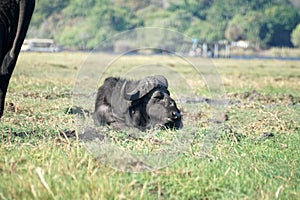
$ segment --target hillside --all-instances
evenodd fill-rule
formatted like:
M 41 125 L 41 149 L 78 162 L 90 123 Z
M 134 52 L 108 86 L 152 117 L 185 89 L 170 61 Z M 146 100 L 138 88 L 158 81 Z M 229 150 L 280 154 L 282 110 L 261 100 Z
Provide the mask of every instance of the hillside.
M 181 32 L 191 37 L 207 42 L 213 42 L 225 39 L 229 41 L 249 40 L 254 48 L 285 47 L 290 47 L 297 46 L 300 39 L 298 34 L 294 33 L 298 24 L 300 24 L 300 4 L 298 0 L 181 0 L 149 0 L 139 1 L 117 0 L 63 0 L 38 0 L 30 28 L 28 33 L 28 37 L 54 38 L 59 44 L 69 47 L 84 50 L 93 48 L 100 42 L 119 32 L 139 27 L 163 27 Z M 292 34 L 296 36 L 291 40 Z M 299 32 L 300 28 L 296 31 Z

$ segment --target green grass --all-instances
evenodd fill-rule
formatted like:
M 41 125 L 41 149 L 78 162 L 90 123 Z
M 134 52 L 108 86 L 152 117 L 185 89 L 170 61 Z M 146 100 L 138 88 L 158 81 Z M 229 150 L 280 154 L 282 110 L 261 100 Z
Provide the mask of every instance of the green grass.
M 75 117 L 67 112 L 72 105 L 72 93 L 78 71 L 88 55 L 83 53 L 59 53 L 55 54 L 29 53 L 22 53 L 10 83 L 5 114 L 0 123 L 0 199 L 300 199 L 300 116 L 300 99 L 299 92 L 300 62 L 271 60 L 265 61 L 253 60 L 249 61 L 227 60 L 217 60 L 213 61 L 190 59 L 193 63 L 201 62 L 215 65 L 222 79 L 230 103 L 224 112 L 229 119 L 219 126 L 221 134 L 213 149 L 204 154 L 202 145 L 210 129 L 212 107 L 206 104 L 179 104 L 183 111 L 185 131 L 193 136 L 188 144 L 184 144 L 177 159 L 171 159 L 169 165 L 158 170 L 135 173 L 118 171 L 97 160 L 87 149 L 84 143 L 75 137 L 65 137 L 64 134 L 77 130 Z M 169 83 L 173 88 L 172 94 L 179 98 L 198 95 L 210 97 L 210 93 L 201 77 L 193 67 L 178 58 L 153 56 L 127 56 L 118 60 L 106 70 L 99 82 L 108 75 L 126 75 L 136 77 L 142 76 L 146 73 L 154 73 L 158 66 L 163 66 L 163 73 L 176 78 Z M 129 137 L 127 131 L 119 132 L 108 130 L 104 131 L 120 149 L 131 152 L 149 153 L 154 152 L 185 132 L 161 131 L 148 137 L 141 138 Z M 265 132 L 273 133 L 273 136 L 260 137 Z M 178 80 L 186 80 L 185 86 L 181 87 Z M 108 60 L 114 58 L 107 55 L 98 55 Z M 90 59 L 94 64 L 88 66 L 93 67 L 100 64 Z M 151 63 L 152 67 L 142 65 Z M 210 73 L 204 69 L 201 73 Z M 186 90 L 189 85 L 191 90 Z

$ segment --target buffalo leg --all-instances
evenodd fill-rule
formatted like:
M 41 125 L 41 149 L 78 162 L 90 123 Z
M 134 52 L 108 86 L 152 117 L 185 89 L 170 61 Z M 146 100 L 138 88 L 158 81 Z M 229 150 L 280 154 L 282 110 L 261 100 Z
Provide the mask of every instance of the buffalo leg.
M 4 72 L 5 70 L 6 69 L 2 69 L 2 64 L 5 56 L 7 52 L 5 51 L 7 47 L 6 46 L 4 41 L 7 40 L 6 35 L 6 30 L 7 32 L 5 25 L 0 23 L 0 119 L 3 114 L 4 108 L 5 98 L 9 80 L 9 78 L 8 74 Z
M 26 35 L 35 5 L 35 0 L 23 0 L 15 1 L 11 0 L 6 2 L 8 4 L 0 4 L 5 7 L 0 8 L 3 9 L 5 19 L 8 15 L 8 22 L 10 25 L 10 27 L 5 27 L 9 25 L 2 24 L 0 28 L 1 33 L 0 34 L 0 54 L 0 58 L 1 63 L 0 70 L 0 118 L 3 114 L 6 94 L 10 78 L 12 74 L 15 67 L 16 63 L 21 47 Z M 6 39 L 4 33 L 8 33 Z M 11 40 L 10 36 L 14 38 L 12 42 Z M 19 9 L 18 9 L 14 6 L 19 6 Z M 8 44 L 4 45 L 6 41 Z M 4 40 L 8 39 L 7 41 Z
M 5 101 L 5 98 L 9 82 L 10 76 L 11 76 L 10 74 L 2 75 L 1 73 L 0 78 L 0 118 L 3 114 Z

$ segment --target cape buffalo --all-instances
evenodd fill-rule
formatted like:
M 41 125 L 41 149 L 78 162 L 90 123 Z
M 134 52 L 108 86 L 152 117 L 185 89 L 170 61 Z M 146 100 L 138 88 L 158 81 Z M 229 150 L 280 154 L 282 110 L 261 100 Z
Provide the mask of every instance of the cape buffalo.
M 170 93 L 168 90 L 168 83 L 165 77 L 158 75 L 156 76 L 149 76 L 141 80 L 135 81 L 112 77 L 107 78 L 102 86 L 98 90 L 97 96 L 95 104 L 94 119 L 97 125 L 101 124 L 105 124 L 109 125 L 115 129 L 122 129 L 127 127 L 136 128 L 143 131 L 147 129 L 158 127 L 171 128 L 178 129 L 182 127 L 181 113 L 177 107 L 175 101 L 170 97 Z
M 0 0 L 0 119 L 3 114 L 5 98 L 10 78 L 13 72 L 21 47 L 26 35 L 31 18 L 34 8 L 35 4 L 35 0 Z

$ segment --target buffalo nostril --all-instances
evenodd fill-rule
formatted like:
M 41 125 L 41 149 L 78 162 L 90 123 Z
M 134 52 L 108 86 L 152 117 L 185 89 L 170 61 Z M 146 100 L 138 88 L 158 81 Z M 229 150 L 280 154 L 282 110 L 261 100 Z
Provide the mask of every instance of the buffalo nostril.
M 172 114 L 172 115 L 174 118 L 175 119 L 182 117 L 180 116 L 182 115 L 178 112 L 173 111 Z

